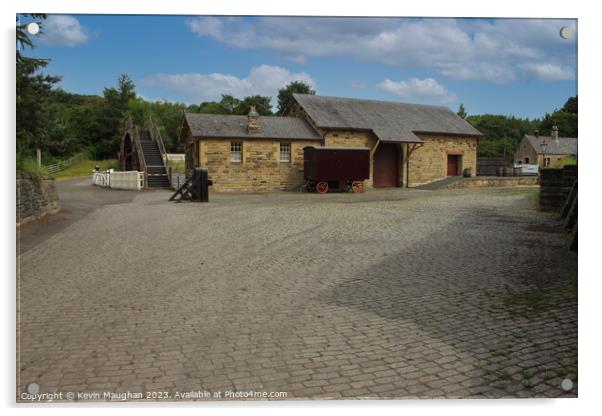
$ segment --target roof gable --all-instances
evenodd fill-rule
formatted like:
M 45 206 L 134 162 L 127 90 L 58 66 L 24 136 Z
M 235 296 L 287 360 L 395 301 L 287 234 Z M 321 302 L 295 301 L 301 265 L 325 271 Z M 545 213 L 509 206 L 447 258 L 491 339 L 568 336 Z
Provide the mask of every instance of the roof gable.
M 482 134 L 463 119 L 445 107 L 370 100 L 320 96 L 294 93 L 293 97 L 314 122 L 318 128 L 334 128 L 365 129 L 372 130 L 377 137 L 384 141 L 407 142 L 423 142 L 415 133 L 436 133 L 473 136 L 482 136 Z
M 547 144 L 545 154 L 558 154 L 577 155 L 577 138 L 560 137 L 556 140 L 551 136 L 541 136 L 525 135 L 525 138 L 530 144 L 537 154 L 542 154 L 541 144 L 544 140 Z
M 321 140 L 320 135 L 304 120 L 292 117 L 262 116 L 259 117 L 259 123 L 261 127 L 261 132 L 257 133 L 249 133 L 247 116 L 241 115 L 228 115 L 196 113 L 185 113 L 185 120 L 189 127 L 193 137 L 220 138 L 247 138 L 292 139 Z

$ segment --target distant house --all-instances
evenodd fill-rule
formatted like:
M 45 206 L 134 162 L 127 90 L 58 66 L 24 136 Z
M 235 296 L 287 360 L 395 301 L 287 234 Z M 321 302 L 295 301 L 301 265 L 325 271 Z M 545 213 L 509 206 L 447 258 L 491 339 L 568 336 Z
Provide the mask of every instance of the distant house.
M 524 164 L 537 164 L 541 167 L 546 167 L 551 165 L 556 161 L 569 157 L 577 157 L 577 138 L 563 137 L 558 137 L 558 128 L 553 128 L 551 136 L 529 135 L 525 135 L 517 147 L 514 157 L 515 163 Z
M 195 167 L 206 167 L 217 190 L 295 189 L 303 184 L 303 148 L 307 146 L 348 147 L 367 147 L 371 148 L 370 177 L 366 182 L 366 187 L 387 187 L 414 186 L 461 174 L 468 167 L 476 174 L 477 139 L 482 135 L 467 122 L 446 107 L 300 94 L 293 94 L 294 101 L 285 111 L 283 117 L 261 117 L 252 109 L 248 116 L 185 113 L 180 139 L 186 143 L 186 165 L 189 172 Z

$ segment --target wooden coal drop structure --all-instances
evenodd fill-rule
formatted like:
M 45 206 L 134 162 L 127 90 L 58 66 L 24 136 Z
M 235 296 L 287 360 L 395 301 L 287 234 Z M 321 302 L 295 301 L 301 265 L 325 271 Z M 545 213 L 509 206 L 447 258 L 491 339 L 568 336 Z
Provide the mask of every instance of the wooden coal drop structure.
M 364 181 L 370 177 L 370 148 L 313 147 L 304 147 L 304 175 L 308 191 L 316 191 L 323 194 L 332 189 L 343 190 L 351 190 L 354 192 L 363 192 L 364 188 Z

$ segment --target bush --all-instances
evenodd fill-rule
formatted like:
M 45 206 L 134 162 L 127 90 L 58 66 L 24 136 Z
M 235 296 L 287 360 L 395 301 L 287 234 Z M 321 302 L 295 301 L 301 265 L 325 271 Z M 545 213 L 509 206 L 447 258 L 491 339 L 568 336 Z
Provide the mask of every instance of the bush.
M 563 168 L 564 166 L 571 165 L 577 165 L 577 160 L 575 156 L 569 156 L 559 159 L 561 160 L 556 160 L 551 163 L 551 167 L 554 168 Z
M 26 172 L 33 174 L 37 176 L 41 176 L 48 175 L 47 170 L 43 167 L 38 166 L 36 159 L 29 157 L 21 158 L 16 160 L 16 167 L 17 171 Z

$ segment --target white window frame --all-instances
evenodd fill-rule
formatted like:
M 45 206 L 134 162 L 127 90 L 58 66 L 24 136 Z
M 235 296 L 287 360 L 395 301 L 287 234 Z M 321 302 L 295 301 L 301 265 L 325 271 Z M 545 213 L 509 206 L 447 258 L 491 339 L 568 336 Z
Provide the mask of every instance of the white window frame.
M 291 162 L 292 156 L 292 147 L 290 142 L 280 142 L 279 153 L 279 161 L 282 162 L 287 163 Z M 283 155 L 288 155 L 288 158 L 283 158 Z M 288 150 L 283 150 L 283 146 L 287 149 Z
M 242 141 L 231 141 L 230 144 L 230 161 L 236 163 L 241 163 L 242 161 L 243 144 Z

